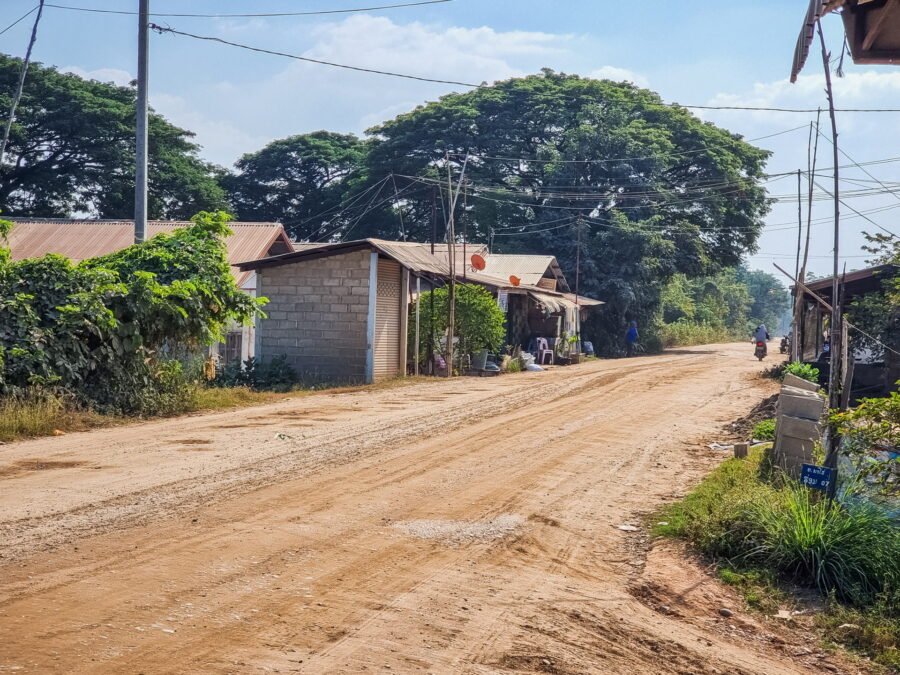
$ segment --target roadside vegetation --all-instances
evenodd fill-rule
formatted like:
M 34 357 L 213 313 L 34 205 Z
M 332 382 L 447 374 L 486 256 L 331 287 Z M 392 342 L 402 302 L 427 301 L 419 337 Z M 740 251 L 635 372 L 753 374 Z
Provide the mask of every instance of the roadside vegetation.
M 151 114 L 150 217 L 183 219 L 202 209 L 211 212 L 231 205 L 238 220 L 283 222 L 290 236 L 300 242 L 322 236 L 445 241 L 446 214 L 432 212 L 448 168 L 458 176 L 467 155 L 468 199 L 457 217 L 470 242 L 492 242 L 497 252 L 545 252 L 555 255 L 571 280 L 580 261 L 580 293 L 607 302 L 581 330 L 602 357 L 620 353 L 627 322 L 637 319 L 645 349 L 722 339 L 718 324 L 699 315 L 681 322 L 710 328 L 675 327 L 661 336 L 657 328 L 664 288 L 676 276 L 710 287 L 747 274 L 738 266 L 757 240 L 770 205 L 763 183 L 769 153 L 634 84 L 582 77 L 548 70 L 509 79 L 465 93 L 452 93 L 371 127 L 363 137 L 326 131 L 282 137 L 240 158 L 232 169 L 204 163 L 190 131 L 173 125 L 159 114 Z M 32 63 L 6 151 L 8 171 L 0 172 L 0 210 L 11 216 L 45 218 L 81 213 L 100 218 L 130 218 L 133 158 L 135 88 L 90 80 Z M 22 63 L 18 59 L 0 55 L 0 96 L 12 95 Z M 768 297 L 752 278 L 746 279 L 752 304 Z M 597 162 L 603 171 L 582 171 L 586 159 Z M 744 337 L 746 325 L 725 325 Z M 387 189 L 403 199 L 378 199 Z M 769 320 L 753 308 L 747 316 Z M 729 188 L 711 191 L 701 187 L 714 184 Z M 512 156 L 536 161 L 499 161 Z
M 859 470 L 842 483 L 838 499 L 830 502 L 822 493 L 808 489 L 774 469 L 767 461 L 764 446 L 756 446 L 746 460 L 728 459 L 681 501 L 669 506 L 662 512 L 656 534 L 685 539 L 718 565 L 720 579 L 740 590 L 750 607 L 771 613 L 790 596 L 791 587 L 804 587 L 816 590 L 825 600 L 825 610 L 815 618 L 826 639 L 859 650 L 889 668 L 900 669 L 900 524 L 886 503 L 871 499 L 863 486 L 875 484 L 877 493 L 888 499 L 897 499 L 897 458 L 879 451 L 900 443 L 900 394 L 886 399 L 869 399 L 853 411 L 833 417 L 842 436 L 852 439 L 850 456 Z M 774 420 L 763 420 L 753 430 L 754 439 L 774 434 Z
M 31 396 L 3 398 L 0 402 L 0 443 L 115 426 L 133 421 L 136 417 L 110 413 L 99 413 L 72 400 L 57 396 L 35 395 Z M 266 404 L 284 399 L 286 394 L 270 391 L 259 391 L 244 387 L 216 388 L 193 383 L 179 408 L 171 411 L 171 415 L 222 410 Z
M 724 270 L 715 275 L 691 279 L 682 274 L 675 275 L 663 289 L 659 315 L 651 330 L 656 332 L 660 347 L 689 346 L 724 342 L 748 340 L 754 328 L 760 324 L 765 324 L 773 336 L 782 316 L 789 307 L 789 294 L 773 275 L 759 271 L 752 271 L 743 266 Z
M 102 257 L 75 263 L 56 255 L 14 262 L 2 244 L 13 224 L 0 220 L 0 303 L 5 317 L 0 328 L 0 441 L 109 426 L 129 418 L 163 416 L 266 402 L 277 395 L 261 389 L 281 389 L 288 374 L 276 364 L 252 380 L 236 382 L 229 389 L 207 387 L 202 353 L 218 341 L 227 325 L 253 320 L 265 299 L 255 300 L 237 288 L 225 256 L 224 239 L 230 214 L 220 212 L 195 215 L 194 225 Z

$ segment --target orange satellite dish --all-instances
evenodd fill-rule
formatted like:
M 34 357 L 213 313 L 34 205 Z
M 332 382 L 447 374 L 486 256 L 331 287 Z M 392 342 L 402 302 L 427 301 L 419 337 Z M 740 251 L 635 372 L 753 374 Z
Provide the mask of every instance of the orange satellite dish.
M 481 255 L 477 254 L 473 254 L 471 257 L 471 262 L 472 266 L 475 270 L 482 271 L 486 268 L 486 261 Z
M 515 287 L 519 286 L 521 282 L 520 278 L 512 274 L 509 278 L 510 283 Z

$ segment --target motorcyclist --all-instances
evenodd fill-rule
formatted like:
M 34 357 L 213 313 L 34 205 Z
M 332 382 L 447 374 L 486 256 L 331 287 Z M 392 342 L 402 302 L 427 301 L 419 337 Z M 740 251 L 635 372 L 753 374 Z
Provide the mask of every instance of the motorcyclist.
M 765 324 L 760 324 L 755 330 L 753 335 L 755 344 L 762 343 L 763 345 L 764 353 L 767 353 L 767 344 L 770 339 L 770 336 L 766 327 Z

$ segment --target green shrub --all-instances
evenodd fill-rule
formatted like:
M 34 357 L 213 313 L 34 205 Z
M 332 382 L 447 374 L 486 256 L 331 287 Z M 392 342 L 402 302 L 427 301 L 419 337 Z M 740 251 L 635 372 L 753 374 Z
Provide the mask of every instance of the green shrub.
M 754 440 L 767 441 L 772 441 L 775 439 L 776 423 L 776 419 L 765 419 L 754 425 L 751 436 Z
M 900 496 L 900 458 L 895 454 L 900 445 L 900 393 L 894 391 L 888 397 L 863 399 L 856 408 L 843 412 L 834 412 L 830 418 L 842 438 L 841 452 L 853 465 L 858 486 L 864 492 L 885 498 L 896 510 Z
M 492 293 L 484 287 L 473 284 L 457 284 L 456 289 L 455 320 L 454 334 L 458 341 L 454 357 L 460 359 L 467 354 L 473 354 L 483 349 L 498 350 L 504 343 L 506 318 Z M 427 362 L 429 351 L 437 353 L 439 341 L 447 334 L 449 296 L 446 286 L 422 293 L 419 303 L 419 351 L 421 363 Z M 409 335 L 409 345 L 415 345 L 415 304 L 410 305 Z
M 188 354 L 220 339 L 224 327 L 232 321 L 247 322 L 259 313 L 260 302 L 237 288 L 227 260 L 224 239 L 228 232 L 228 213 L 198 213 L 192 225 L 107 255 L 75 264 L 58 254 L 14 262 L 0 245 L 0 390 L 0 397 L 17 396 L 37 386 L 74 398 L 80 406 L 105 412 L 136 414 L 169 414 L 190 397 L 191 375 L 173 354 Z
M 784 366 L 783 373 L 788 374 L 788 373 L 818 385 L 820 370 L 808 364 L 800 362 L 792 362 Z

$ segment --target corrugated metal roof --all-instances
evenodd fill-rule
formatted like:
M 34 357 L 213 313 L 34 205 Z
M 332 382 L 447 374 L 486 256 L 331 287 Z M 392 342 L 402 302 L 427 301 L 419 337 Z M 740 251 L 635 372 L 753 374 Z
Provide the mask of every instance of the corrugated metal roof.
M 123 249 L 133 243 L 134 231 L 133 221 L 127 220 L 28 219 L 11 218 L 14 225 L 8 240 L 13 260 L 37 257 L 50 253 L 56 253 L 77 261 L 104 255 Z M 228 224 L 233 233 L 226 238 L 228 260 L 239 284 L 245 280 L 248 274 L 239 270 L 235 264 L 248 259 L 266 257 L 271 254 L 292 251 L 292 245 L 282 226 L 277 223 L 253 222 L 235 222 Z M 148 238 L 191 225 L 190 221 L 149 221 L 147 228 Z
M 517 276 L 524 283 L 531 285 L 538 285 L 539 280 L 550 271 L 552 276 L 557 280 L 560 290 L 565 291 L 569 290 L 568 284 L 555 257 L 551 255 L 497 254 L 491 254 L 486 257 L 486 265 L 485 272 L 492 275 L 507 278 L 512 275 Z
M 449 264 L 449 249 L 447 245 L 435 245 L 435 253 L 431 255 L 431 245 L 427 243 L 393 241 L 371 238 L 362 240 L 324 244 L 294 246 L 294 252 L 261 260 L 254 260 L 241 263 L 240 268 L 249 270 L 338 254 L 366 248 L 373 249 L 395 260 L 415 274 L 428 274 L 446 278 L 450 277 Z M 488 271 L 478 272 L 467 266 L 464 273 L 461 263 L 462 245 L 456 245 L 457 261 L 456 277 L 497 289 L 515 292 L 528 293 L 553 305 L 574 304 L 574 295 L 549 290 L 523 281 L 518 287 L 509 282 L 509 277 L 493 274 Z M 584 307 L 604 303 L 587 299 L 582 296 L 579 303 Z M 526 258 L 544 258 L 556 263 L 552 256 L 510 256 Z M 486 254 L 488 248 L 482 244 L 472 251 Z M 470 255 L 468 245 L 465 254 Z

